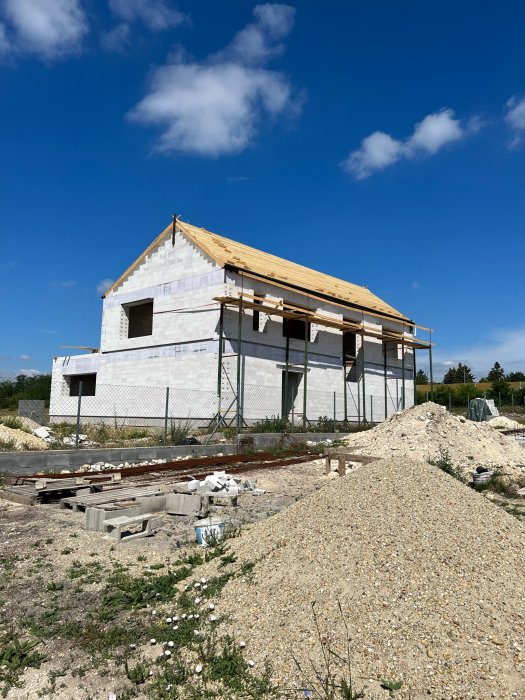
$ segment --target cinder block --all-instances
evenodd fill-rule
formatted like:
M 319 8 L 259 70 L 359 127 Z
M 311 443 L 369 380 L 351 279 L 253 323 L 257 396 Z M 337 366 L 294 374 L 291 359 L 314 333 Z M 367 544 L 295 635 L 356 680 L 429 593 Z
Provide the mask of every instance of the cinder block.
M 173 515 L 198 515 L 201 510 L 201 499 L 200 495 L 176 493 L 171 493 L 166 496 L 166 512 Z

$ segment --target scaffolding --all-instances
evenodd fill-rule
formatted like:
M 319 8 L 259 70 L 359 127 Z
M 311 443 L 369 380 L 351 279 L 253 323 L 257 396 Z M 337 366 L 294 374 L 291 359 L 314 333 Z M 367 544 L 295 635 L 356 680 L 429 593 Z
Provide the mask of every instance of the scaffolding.
M 243 314 L 247 309 L 263 313 L 270 317 L 276 316 L 285 319 L 299 320 L 305 323 L 303 362 L 303 428 L 307 423 L 307 387 L 309 340 L 307 331 L 308 323 L 341 331 L 342 337 L 345 332 L 352 332 L 361 338 L 361 352 L 362 402 L 358 395 L 359 410 L 363 423 L 368 423 L 366 402 L 365 371 L 365 336 L 382 340 L 385 405 L 385 418 L 387 414 L 387 348 L 388 344 L 401 345 L 401 368 L 402 380 L 401 403 L 403 410 L 406 406 L 405 348 L 409 347 L 413 349 L 414 404 L 416 392 L 416 350 L 428 350 L 429 354 L 431 394 L 433 399 L 432 340 L 432 330 L 415 324 L 407 319 L 393 318 L 372 311 L 358 310 L 362 317 L 360 321 L 347 318 L 338 319 L 320 310 L 294 304 L 281 299 L 272 299 L 244 291 L 244 276 L 241 272 L 241 288 L 238 293 L 214 297 L 213 301 L 220 304 L 219 331 L 218 372 L 217 388 L 218 400 L 217 428 L 222 424 L 226 424 L 226 415 L 235 402 L 235 412 L 234 419 L 230 420 L 230 425 L 235 421 L 236 430 L 238 435 L 244 422 L 242 412 L 241 396 L 242 392 L 242 322 Z M 224 308 L 238 309 L 236 367 L 236 392 L 229 406 L 223 413 L 221 405 L 224 331 Z M 347 421 L 347 372 L 357 361 L 358 352 L 355 356 L 346 355 L 342 346 L 342 360 L 344 395 L 344 414 Z M 401 331 L 374 328 L 365 323 L 365 314 L 401 324 Z M 284 397 L 288 396 L 288 380 L 290 368 L 289 355 L 289 337 L 287 333 L 285 350 Z M 417 339 L 411 332 L 415 327 L 430 334 L 428 340 Z M 305 292 L 308 303 L 310 298 L 318 298 Z

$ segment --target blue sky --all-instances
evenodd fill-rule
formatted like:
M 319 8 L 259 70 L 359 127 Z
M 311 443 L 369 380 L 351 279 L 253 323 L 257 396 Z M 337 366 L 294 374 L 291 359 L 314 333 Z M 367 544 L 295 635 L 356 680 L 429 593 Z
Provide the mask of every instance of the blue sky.
M 523 264 L 525 257 L 525 6 L 519 2 L 451 2 L 306 2 L 291 4 L 172 2 L 168 0 L 0 0 L 0 198 L 2 331 L 0 346 L 0 376 L 50 369 L 52 356 L 66 354 L 61 345 L 99 345 L 101 284 L 118 276 L 178 212 L 184 220 L 368 287 L 421 324 L 434 328 L 436 373 L 459 360 L 469 363 L 479 377 L 498 359 L 507 370 L 525 369 L 525 320 L 523 310 Z

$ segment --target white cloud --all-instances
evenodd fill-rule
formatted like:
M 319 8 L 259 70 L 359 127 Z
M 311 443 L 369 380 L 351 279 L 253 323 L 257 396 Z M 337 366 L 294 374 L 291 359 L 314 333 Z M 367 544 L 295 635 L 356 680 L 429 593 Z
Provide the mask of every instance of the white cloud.
M 520 97 L 514 96 L 506 103 L 506 112 L 504 118 L 507 125 L 511 130 L 513 134 L 513 138 L 510 144 L 511 149 L 512 148 L 518 147 L 521 143 L 525 134 L 525 96 Z
M 54 288 L 69 288 L 75 285 L 76 285 L 77 282 L 73 280 L 66 280 L 62 281 L 53 281 L 49 283 L 49 287 Z
M 359 180 L 367 177 L 377 170 L 380 170 L 394 163 L 404 155 L 405 149 L 403 143 L 393 138 L 384 132 L 377 131 L 362 140 L 361 147 L 357 150 L 350 153 L 343 165 L 345 169 L 349 171 Z
M 465 133 L 461 127 L 459 120 L 453 119 L 454 113 L 450 108 L 436 113 L 428 115 L 420 122 L 415 126 L 413 134 L 410 138 L 407 145 L 410 151 L 416 152 L 420 150 L 433 154 L 439 150 L 445 145 L 463 137 Z
M 19 369 L 16 373 L 16 376 L 21 375 L 27 376 L 30 377 L 38 376 L 43 374 L 45 373 L 41 371 L 36 369 L 29 369 L 21 368 L 23 369 Z
M 215 56 L 222 60 L 233 60 L 248 64 L 262 64 L 274 56 L 281 54 L 284 50 L 283 44 L 278 42 L 289 34 L 294 24 L 295 8 L 282 4 L 265 4 L 256 6 L 253 11 L 256 21 L 249 24 L 237 33 L 228 47 Z
M 105 294 L 108 290 L 114 283 L 115 281 L 111 279 L 107 278 L 106 278 L 102 280 L 97 284 L 96 289 L 97 293 L 101 295 Z
M 0 32 L 0 47 L 14 52 L 33 53 L 48 60 L 70 54 L 75 54 L 81 52 L 81 41 L 88 31 L 88 25 L 86 17 L 79 0 L 4 0 L 3 14 L 7 24 L 7 31 Z
M 6 53 L 10 50 L 11 46 L 7 34 L 6 28 L 4 24 L 0 22 L 0 55 Z
M 470 121 L 471 128 L 461 126 L 460 120 L 454 118 L 454 112 L 450 109 L 445 109 L 438 112 L 427 115 L 422 121 L 416 124 L 412 133 L 405 141 L 398 140 L 383 132 L 377 131 L 362 140 L 360 148 L 350 153 L 342 164 L 343 168 L 353 174 L 355 178 L 359 180 L 364 179 L 372 174 L 393 164 L 403 158 L 412 158 L 422 155 L 434 155 L 446 145 L 462 138 L 470 131 L 480 131 L 481 121 Z
M 525 371 L 525 326 L 524 328 L 504 329 L 493 332 L 488 339 L 483 342 L 469 346 L 436 349 L 433 362 L 434 373 L 436 380 L 440 381 L 448 368 L 455 366 L 460 362 L 470 367 L 477 379 L 487 375 L 496 360 L 502 365 L 506 373 L 514 371 Z M 427 353 L 420 352 L 419 356 L 418 365 L 424 368 L 428 366 Z
M 19 357 L 19 359 L 23 361 L 27 361 L 31 360 L 31 359 L 30 355 L 26 354 L 21 354 Z
M 109 5 L 112 12 L 126 22 L 131 23 L 135 21 L 141 21 L 153 31 L 160 31 L 170 29 L 180 25 L 184 22 L 186 18 L 184 14 L 164 0 L 109 0 Z
M 294 10 L 285 5 L 261 5 L 254 9 L 256 21 L 238 34 L 227 48 L 201 63 L 189 59 L 180 51 L 172 55 L 170 63 L 155 70 L 152 77 L 149 93 L 130 113 L 129 117 L 136 122 L 160 127 L 163 131 L 155 149 L 163 153 L 180 152 L 210 156 L 239 152 L 246 148 L 254 137 L 263 114 L 272 116 L 297 114 L 300 108 L 299 101 L 294 98 L 291 85 L 285 75 L 264 68 L 260 65 L 282 48 L 276 42 L 291 30 Z M 247 29 L 259 38 L 256 46 L 249 48 L 243 34 Z
M 128 24 L 122 23 L 107 32 L 102 34 L 101 41 L 102 48 L 108 51 L 121 52 L 130 44 L 130 28 Z

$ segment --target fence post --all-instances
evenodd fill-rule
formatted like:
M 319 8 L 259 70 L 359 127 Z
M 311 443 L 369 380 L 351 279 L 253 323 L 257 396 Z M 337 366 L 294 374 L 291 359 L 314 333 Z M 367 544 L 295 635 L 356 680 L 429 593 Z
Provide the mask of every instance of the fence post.
M 168 422 L 169 402 L 169 385 L 166 389 L 165 409 L 164 422 L 164 444 L 166 447 L 167 443 Z
M 291 413 L 292 417 L 291 424 L 291 432 L 292 434 L 294 433 L 294 429 L 295 411 L 295 406 L 293 402 L 292 404 L 292 408 Z
M 498 392 L 499 404 L 499 409 L 501 413 L 501 392 Z
M 449 392 L 449 411 L 451 411 L 452 405 L 452 396 L 450 390 Z
M 79 380 L 79 389 L 77 407 L 76 435 L 75 444 L 75 449 L 78 449 L 79 445 L 80 421 L 81 408 L 82 392 L 82 380 Z
M 511 401 L 512 411 L 512 415 L 514 415 L 514 390 L 512 390 L 511 393 Z
M 429 392 L 426 392 L 426 402 L 430 401 L 429 400 Z
M 371 395 L 370 398 L 370 421 L 372 425 L 373 423 L 373 395 Z
M 333 431 L 335 434 L 336 430 L 336 393 L 334 390 L 333 395 Z

